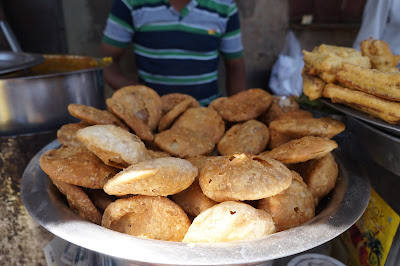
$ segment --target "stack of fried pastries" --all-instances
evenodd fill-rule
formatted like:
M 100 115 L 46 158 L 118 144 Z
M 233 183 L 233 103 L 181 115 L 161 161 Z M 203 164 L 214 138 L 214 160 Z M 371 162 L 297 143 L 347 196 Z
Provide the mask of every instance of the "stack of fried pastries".
M 41 167 L 61 193 L 65 196 L 70 208 L 83 218 L 106 228 L 133 236 L 168 241 L 199 242 L 219 242 L 243 240 L 258 238 L 303 224 L 314 217 L 316 205 L 334 188 L 338 173 L 338 167 L 331 153 L 338 145 L 332 138 L 344 130 L 344 123 L 330 118 L 315 118 L 312 113 L 300 109 L 292 97 L 273 96 L 261 89 L 249 89 L 230 97 L 217 98 L 207 107 L 201 107 L 195 99 L 188 95 L 176 93 L 160 96 L 153 89 L 143 86 L 129 86 L 116 91 L 107 101 L 108 110 L 100 110 L 86 105 L 72 104 L 67 108 L 71 115 L 82 120 L 77 123 L 65 124 L 56 134 L 62 147 L 44 152 L 39 161 Z
M 366 113 L 383 120 L 391 124 L 400 124 L 400 73 L 397 67 L 400 59 L 400 55 L 393 55 L 388 44 L 381 40 L 375 40 L 371 38 L 361 42 L 361 52 L 351 48 L 325 45 L 323 44 L 316 48 L 311 52 L 303 51 L 305 66 L 303 72 L 303 93 L 308 96 L 311 101 L 323 97 L 330 98 L 332 102 L 344 104 L 358 110 Z

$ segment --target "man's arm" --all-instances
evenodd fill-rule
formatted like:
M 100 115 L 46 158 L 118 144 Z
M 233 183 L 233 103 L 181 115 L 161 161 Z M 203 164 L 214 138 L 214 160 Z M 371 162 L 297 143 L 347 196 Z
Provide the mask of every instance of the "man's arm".
M 101 44 L 100 55 L 103 57 L 112 57 L 113 61 L 109 66 L 103 70 L 105 82 L 109 85 L 115 90 L 125 86 L 139 84 L 138 81 L 128 77 L 124 75 L 120 66 L 120 60 L 126 49 L 117 47 L 103 43 Z
M 226 88 L 228 96 L 230 96 L 246 89 L 246 82 L 245 65 L 243 57 L 239 57 L 241 58 L 231 59 L 226 59 L 224 60 L 226 71 Z

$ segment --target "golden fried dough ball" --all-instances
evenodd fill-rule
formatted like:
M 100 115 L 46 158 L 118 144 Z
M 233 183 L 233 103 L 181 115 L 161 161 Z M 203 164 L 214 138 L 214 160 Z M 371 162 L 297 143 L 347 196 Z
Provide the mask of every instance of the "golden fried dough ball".
M 146 124 L 150 131 L 155 130 L 161 117 L 162 113 L 162 103 L 161 98 L 156 91 L 146 86 L 142 85 L 134 85 L 121 88 L 115 91 L 111 98 L 119 102 L 132 113 L 142 121 Z
M 267 212 L 271 215 L 277 230 L 280 231 L 295 227 L 304 223 L 314 217 L 315 213 L 314 201 L 311 193 L 308 189 L 306 184 L 302 181 L 300 176 L 294 178 L 291 185 L 285 190 L 274 196 L 259 200 L 258 208 Z M 294 176 L 299 174 L 293 172 Z
M 272 158 L 281 162 L 285 164 L 291 164 L 308 161 L 308 160 L 321 158 L 330 152 L 338 147 L 337 143 L 335 141 L 324 138 L 309 136 L 301 138 L 292 140 L 270 151 L 266 151 L 258 155 L 262 157 L 266 156 Z
M 52 179 L 54 185 L 57 187 L 60 192 L 66 196 L 68 203 L 70 208 L 80 216 L 85 219 L 93 223 L 100 225 L 102 217 L 100 213 L 95 206 L 91 200 L 88 196 L 80 187 L 63 182 L 58 180 Z
M 90 125 L 83 122 L 78 122 L 80 123 L 72 123 L 63 125 L 57 132 L 57 139 L 62 145 L 66 146 L 75 147 L 80 147 L 84 145 L 77 139 L 77 138 L 76 134 L 78 130 L 86 127 Z
M 213 206 L 218 203 L 204 195 L 199 184 L 198 179 L 194 179 L 196 180 L 190 185 L 190 187 L 178 193 L 171 196 L 171 199 L 176 203 L 187 213 L 195 217 L 207 209 Z
M 166 114 L 179 104 L 185 101 L 190 100 L 191 104 L 190 103 L 190 107 L 199 107 L 200 105 L 197 100 L 193 97 L 187 94 L 179 93 L 170 93 L 162 96 L 161 95 L 162 109 L 163 113 Z
M 151 159 L 130 166 L 117 174 L 105 184 L 103 189 L 107 194 L 121 196 L 121 195 L 136 194 L 154 196 L 165 196 L 175 194 L 182 191 L 190 186 L 193 182 L 199 171 L 188 161 L 183 159 L 172 157 L 164 157 L 162 158 Z
M 256 118 L 263 113 L 268 109 L 272 102 L 272 96 L 266 91 L 262 89 L 257 88 L 253 88 L 238 93 L 226 98 L 221 99 L 217 99 L 217 104 L 211 103 L 212 108 L 217 111 L 222 118 L 228 121 L 233 122 L 243 122 L 252 119 Z
M 294 138 L 300 138 L 306 136 L 314 136 L 318 137 L 331 138 L 345 130 L 345 125 L 341 122 L 335 119 L 327 117 L 317 118 L 309 117 L 300 119 L 297 118 L 277 119 L 271 122 L 269 126 L 271 130 L 290 136 Z
M 109 112 L 105 110 L 101 110 L 94 107 L 85 105 L 72 103 L 67 106 L 68 110 L 71 115 L 82 120 L 83 121 L 91 125 L 102 125 L 109 124 L 119 126 L 124 129 L 129 130 L 125 123 L 121 121 L 118 117 Z
M 112 230 L 139 237 L 159 240 L 172 241 L 181 241 L 185 235 L 190 225 L 190 221 L 184 211 L 176 204 L 167 198 L 159 196 L 156 197 L 139 195 L 124 199 L 119 199 L 109 205 L 103 215 L 101 225 Z
M 114 202 L 117 198 L 117 197 L 105 193 L 103 189 L 86 189 L 85 191 L 95 206 L 102 212 L 107 208 L 110 203 Z
M 187 110 L 193 103 L 193 101 L 189 98 L 180 102 L 169 111 L 162 116 L 159 122 L 158 127 L 158 131 L 160 132 L 170 127 L 174 120 Z
M 170 154 L 181 158 L 185 158 L 192 157 L 200 155 L 207 155 L 211 153 L 215 147 L 215 143 L 210 139 L 204 136 L 197 132 L 187 128 L 175 127 L 176 128 L 171 128 L 155 135 L 154 143 L 162 150 Z
M 119 127 L 111 125 L 98 125 L 87 127 L 78 131 L 77 134 L 78 139 L 85 145 L 85 147 L 97 155 L 105 164 L 123 169 L 133 164 L 146 160 L 151 159 L 151 157 L 143 142 L 135 135 Z
M 215 145 L 221 139 L 224 134 L 225 130 L 225 124 L 223 120 L 219 114 L 211 108 L 203 107 L 197 107 L 188 109 L 176 120 L 170 129 L 182 128 L 189 129 L 206 138 L 211 140 Z
M 268 143 L 270 137 L 270 133 L 268 127 L 264 124 L 258 121 L 254 120 L 250 120 L 243 123 L 237 124 L 233 126 L 229 129 L 218 143 L 217 147 L 218 151 L 221 155 L 230 155 L 238 153 L 257 154 L 265 150 Z
M 256 200 L 274 195 L 289 187 L 292 179 L 291 171 L 283 164 L 273 159 L 266 157 L 262 157 L 244 154 L 237 154 L 229 156 L 220 156 L 207 160 L 199 176 L 199 182 L 202 190 L 205 195 L 215 201 L 219 202 L 231 200 Z
M 272 95 L 272 102 L 269 108 L 263 113 L 258 117 L 258 120 L 262 122 L 267 125 L 268 125 L 274 120 L 281 116 L 287 112 L 289 112 L 294 111 L 299 109 L 299 106 L 293 97 L 282 96 Z
M 206 210 L 200 214 L 194 219 L 192 224 L 189 228 L 182 242 L 223 242 L 243 240 L 256 239 L 271 234 L 275 232 L 275 227 L 271 217 L 268 213 L 262 210 L 258 210 L 248 204 L 232 201 L 225 201 L 227 202 L 220 203 Z
M 57 149 L 49 150 L 42 155 L 39 160 L 40 167 L 48 176 L 54 180 L 61 181 L 66 183 L 93 189 L 101 189 L 108 179 L 114 176 L 119 171 L 116 168 L 108 166 L 93 153 L 84 147 L 73 147 L 63 146 Z
M 332 154 L 333 153 L 329 153 L 322 158 L 311 160 L 303 163 L 295 164 L 293 169 L 300 174 L 303 178 L 314 198 L 315 204 L 317 204 L 324 197 L 330 193 L 330 192 L 335 186 L 338 174 L 338 167 Z

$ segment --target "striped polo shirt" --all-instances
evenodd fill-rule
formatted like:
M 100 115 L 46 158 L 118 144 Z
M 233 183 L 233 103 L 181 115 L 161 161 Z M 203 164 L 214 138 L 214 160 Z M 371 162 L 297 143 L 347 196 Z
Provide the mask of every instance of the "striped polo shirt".
M 126 48 L 133 44 L 136 62 L 140 81 L 154 89 L 161 95 L 174 92 L 190 94 L 199 100 L 209 100 L 216 97 L 218 93 L 217 83 L 219 58 L 233 59 L 241 57 L 243 51 L 237 6 L 233 0 L 191 0 L 181 12 L 177 12 L 170 4 L 168 0 L 115 0 L 108 18 L 103 37 L 103 42 L 116 47 Z

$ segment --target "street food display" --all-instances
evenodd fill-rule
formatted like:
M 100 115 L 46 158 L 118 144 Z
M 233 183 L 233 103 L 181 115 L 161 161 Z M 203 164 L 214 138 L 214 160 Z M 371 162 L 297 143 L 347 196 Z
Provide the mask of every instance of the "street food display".
M 340 103 L 378 118 L 392 125 L 400 124 L 400 73 L 397 67 L 400 59 L 400 55 L 393 55 L 388 44 L 381 40 L 368 39 L 361 42 L 360 48 L 361 52 L 355 49 L 346 47 L 332 46 L 323 44 L 315 48 L 311 52 L 303 51 L 305 66 L 303 70 L 303 92 L 312 100 L 318 99 L 323 97 L 328 98 L 334 103 Z
M 320 200 L 331 192 L 335 185 L 338 174 L 338 167 L 331 152 L 339 146 L 332 138 L 346 129 L 343 123 L 331 118 L 315 118 L 311 112 L 300 110 L 298 104 L 291 98 L 273 96 L 261 89 L 250 89 L 229 97 L 216 98 L 208 107 L 201 107 L 195 99 L 187 95 L 177 93 L 160 96 L 150 88 L 139 85 L 120 88 L 107 101 L 108 110 L 100 110 L 88 106 L 72 104 L 68 107 L 69 113 L 82 121 L 66 125 L 59 129 L 57 136 L 61 146 L 47 151 L 40 157 L 39 165 L 67 200 L 69 207 L 86 220 L 112 230 L 138 237 L 169 241 L 198 242 L 222 242 L 255 239 L 300 225 L 313 218 Z

